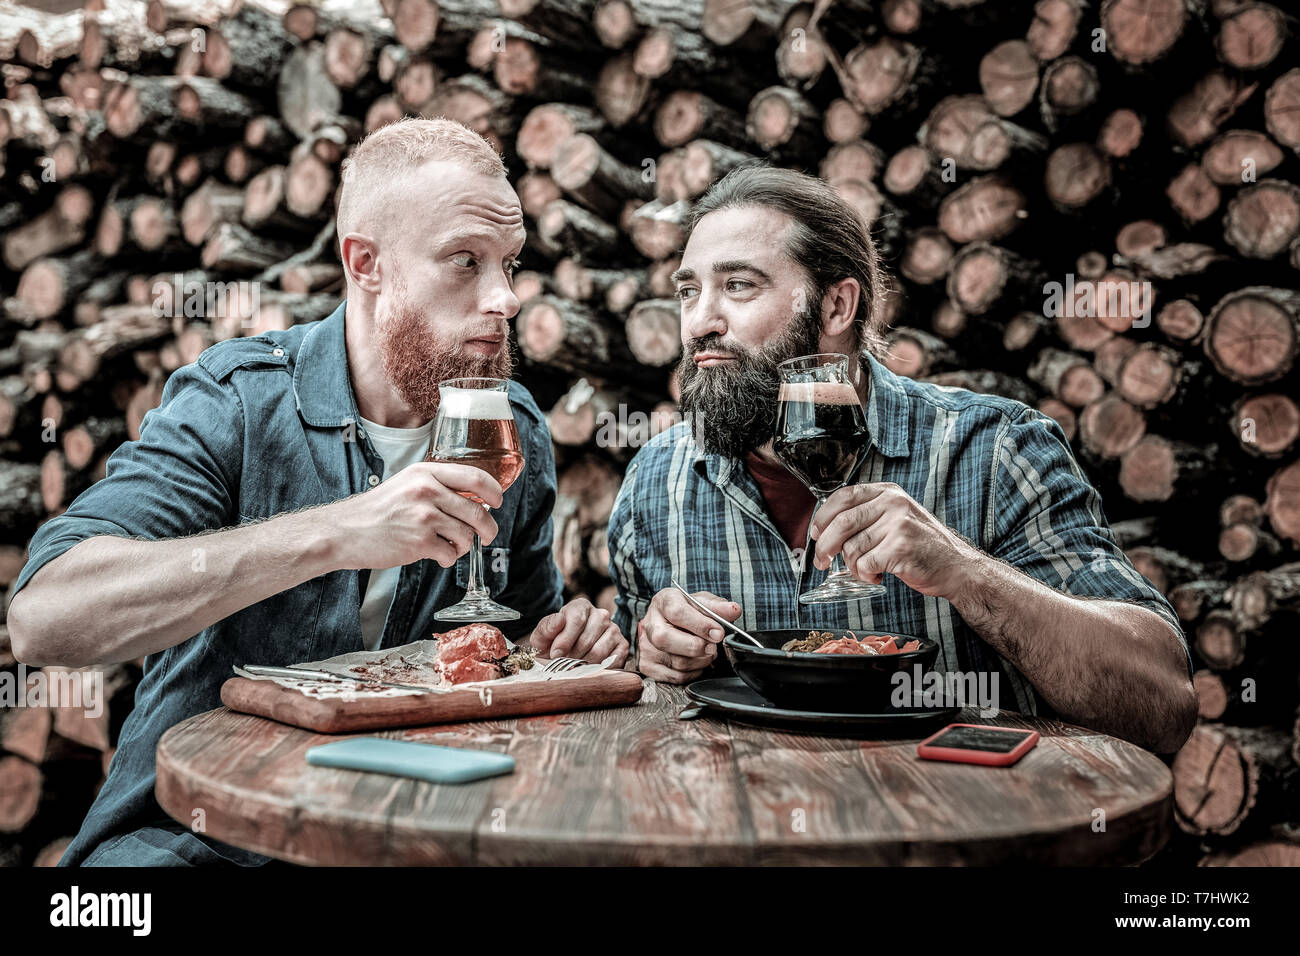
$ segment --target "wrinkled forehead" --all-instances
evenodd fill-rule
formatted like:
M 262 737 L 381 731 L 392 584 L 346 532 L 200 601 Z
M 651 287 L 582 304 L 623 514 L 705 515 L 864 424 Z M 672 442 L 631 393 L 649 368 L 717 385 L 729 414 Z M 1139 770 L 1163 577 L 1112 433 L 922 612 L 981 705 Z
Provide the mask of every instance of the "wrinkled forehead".
M 460 165 L 444 162 L 432 162 L 412 172 L 404 186 L 400 217 L 404 225 L 426 236 L 447 237 L 472 234 L 512 247 L 522 242 L 525 236 L 523 212 L 517 195 L 505 177 L 486 175 Z

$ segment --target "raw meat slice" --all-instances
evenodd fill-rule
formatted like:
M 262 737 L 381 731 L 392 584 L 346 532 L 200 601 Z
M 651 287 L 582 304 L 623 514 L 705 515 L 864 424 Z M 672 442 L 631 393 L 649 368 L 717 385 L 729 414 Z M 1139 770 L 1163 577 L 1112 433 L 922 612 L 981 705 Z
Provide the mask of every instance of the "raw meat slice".
M 500 630 L 490 624 L 478 623 L 464 626 L 440 635 L 435 635 L 438 641 L 437 660 L 440 665 L 445 666 L 463 659 L 479 661 L 489 661 L 506 657 L 509 652 L 504 636 Z
M 441 670 L 447 681 L 452 684 L 458 684 L 475 681 L 495 680 L 503 676 L 500 668 L 496 663 L 479 661 L 468 658 L 462 658 L 451 663 L 442 665 Z

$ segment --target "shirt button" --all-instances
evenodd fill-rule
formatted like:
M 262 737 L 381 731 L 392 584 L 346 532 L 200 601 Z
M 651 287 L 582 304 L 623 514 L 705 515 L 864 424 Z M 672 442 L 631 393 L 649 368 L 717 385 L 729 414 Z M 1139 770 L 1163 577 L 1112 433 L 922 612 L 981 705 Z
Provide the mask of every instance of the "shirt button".
M 368 478 L 368 484 L 372 487 L 376 486 L 380 481 L 379 476 L 372 474 Z
M 283 348 L 276 347 L 278 348 L 273 349 L 272 354 L 275 356 L 279 357 L 284 355 L 284 351 Z
M 364 430 L 365 429 L 358 429 L 358 436 L 364 438 L 366 434 Z

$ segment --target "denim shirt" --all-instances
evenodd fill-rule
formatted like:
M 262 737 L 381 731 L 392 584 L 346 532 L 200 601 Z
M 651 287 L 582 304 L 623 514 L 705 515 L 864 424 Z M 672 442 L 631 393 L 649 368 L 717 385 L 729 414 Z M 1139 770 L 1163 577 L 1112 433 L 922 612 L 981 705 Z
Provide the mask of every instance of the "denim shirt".
M 103 534 L 157 540 L 189 536 L 335 501 L 375 486 L 385 467 L 360 425 L 345 352 L 345 302 L 324 320 L 214 345 L 169 378 L 159 407 L 144 416 L 140 440 L 123 444 L 108 460 L 106 476 L 80 495 L 63 514 L 42 525 L 29 544 L 29 558 L 14 586 L 15 594 L 45 564 L 83 540 Z M 157 825 L 177 829 L 154 800 L 155 750 L 162 733 L 185 718 L 220 706 L 219 690 L 237 662 L 285 665 L 363 650 L 359 615 L 369 571 L 341 570 L 319 576 L 242 610 L 163 652 L 149 655 L 106 780 L 61 864 L 77 864 L 108 838 Z M 520 620 L 500 625 L 505 635 L 518 640 L 562 604 L 562 579 L 552 557 L 552 513 L 556 491 L 553 451 L 544 418 L 527 389 L 511 381 L 510 398 L 525 459 L 525 470 L 493 512 L 499 534 L 483 547 L 487 583 L 496 599 L 522 612 Z M 398 646 L 456 626 L 436 623 L 433 613 L 460 600 L 467 586 L 467 554 L 451 570 L 427 559 L 403 567 L 383 631 L 382 648 Z M 237 862 L 263 862 L 265 858 L 185 833 Z M 203 848 L 188 844 L 177 855 L 203 857 Z M 201 562 L 196 564 L 195 588 L 202 588 Z

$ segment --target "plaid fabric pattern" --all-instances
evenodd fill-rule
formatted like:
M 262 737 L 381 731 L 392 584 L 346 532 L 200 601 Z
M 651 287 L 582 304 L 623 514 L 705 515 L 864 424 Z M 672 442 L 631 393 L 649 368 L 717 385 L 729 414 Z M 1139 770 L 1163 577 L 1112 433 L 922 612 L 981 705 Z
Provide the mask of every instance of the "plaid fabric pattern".
M 1170 623 L 1187 653 L 1187 640 L 1169 602 L 1126 558 L 1104 516 L 1100 495 L 1083 474 L 1058 423 L 1019 401 L 921 382 L 893 374 L 872 356 L 863 354 L 870 381 L 865 409 L 870 438 L 858 482 L 895 482 L 935 516 L 983 550 L 1053 588 L 1073 595 L 1122 600 L 1148 608 Z M 619 590 L 615 622 L 632 641 L 654 595 L 675 579 L 690 591 L 706 590 L 741 604 L 740 625 L 747 629 L 848 628 L 927 636 L 939 642 L 938 671 L 990 672 L 998 682 L 1001 707 L 1046 716 L 1054 714 L 1023 675 L 972 630 L 947 600 L 913 591 L 892 575 L 884 575 L 885 596 L 855 603 L 802 606 L 796 596 L 827 576 L 803 558 L 807 547 L 790 550 L 767 513 L 759 489 L 741 461 L 702 453 L 685 421 L 654 437 L 632 459 L 609 521 L 610 573 Z

